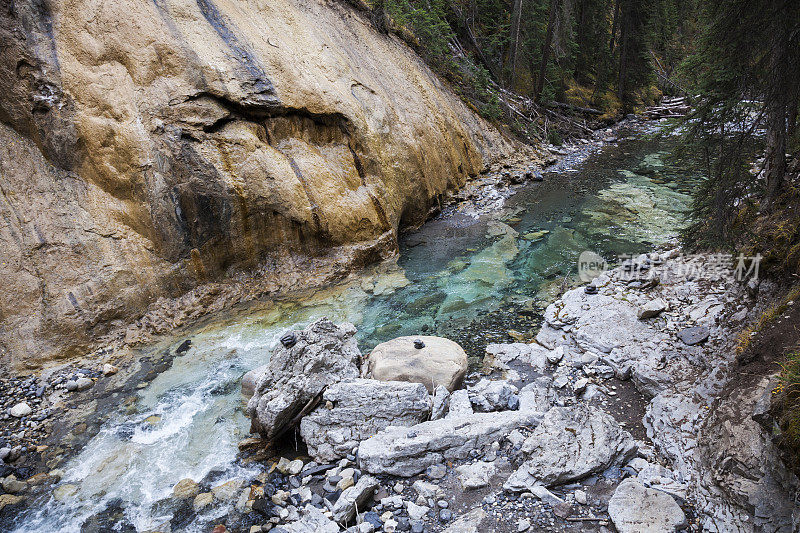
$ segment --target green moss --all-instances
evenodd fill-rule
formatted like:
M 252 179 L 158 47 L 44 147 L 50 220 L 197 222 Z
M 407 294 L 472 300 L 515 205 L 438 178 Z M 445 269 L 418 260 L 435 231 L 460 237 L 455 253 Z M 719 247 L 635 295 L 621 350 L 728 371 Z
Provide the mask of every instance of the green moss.
M 800 452 L 800 351 L 795 351 L 787 356 L 786 360 L 782 365 L 778 388 L 772 392 L 777 396 L 777 401 L 779 408 L 779 424 L 782 431 L 786 446 L 790 449 Z

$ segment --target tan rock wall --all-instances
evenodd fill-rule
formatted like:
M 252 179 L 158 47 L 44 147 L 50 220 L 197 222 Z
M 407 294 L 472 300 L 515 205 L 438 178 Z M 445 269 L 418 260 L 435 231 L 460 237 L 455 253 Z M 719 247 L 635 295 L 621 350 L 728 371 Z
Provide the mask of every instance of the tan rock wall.
M 257 271 L 280 278 L 292 270 L 285 257 L 324 258 L 355 245 L 358 253 L 341 253 L 342 262 L 369 257 L 370 246 L 383 252 L 400 224 L 420 224 L 437 196 L 477 173 L 493 158 L 513 149 L 501 135 L 475 115 L 397 38 L 376 32 L 364 15 L 335 0 L 18 0 L 0 11 L 0 77 L 0 276 L 6 283 L 0 299 L 0 348 L 4 365 L 35 366 L 53 358 L 80 354 L 108 332 L 123 329 L 162 299 L 179 297 L 203 283 L 229 279 L 237 272 Z M 277 261 L 282 267 L 263 272 Z

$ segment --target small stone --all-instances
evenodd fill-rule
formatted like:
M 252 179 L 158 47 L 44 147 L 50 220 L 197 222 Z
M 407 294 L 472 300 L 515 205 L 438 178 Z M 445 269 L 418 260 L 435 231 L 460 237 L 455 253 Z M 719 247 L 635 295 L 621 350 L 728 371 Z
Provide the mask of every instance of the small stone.
M 374 511 L 367 511 L 363 516 L 364 522 L 370 523 L 375 529 L 380 529 L 383 525 L 380 519 L 378 514 Z
M 299 474 L 302 470 L 303 466 L 303 461 L 299 459 L 290 462 L 285 473 L 291 475 L 295 475 Z
M 200 485 L 191 479 L 187 478 L 178 482 L 173 488 L 172 497 L 179 499 L 193 498 L 198 495 L 200 490 L 199 486 Z
M 290 495 L 288 491 L 282 490 L 277 490 L 271 499 L 275 505 L 282 506 L 286 504 L 286 502 Z
M 658 316 L 669 308 L 668 302 L 661 298 L 657 298 L 648 302 L 639 308 L 637 315 L 640 320 L 644 320 Z
M 585 505 L 587 504 L 587 497 L 586 493 L 582 490 L 576 490 L 574 493 L 575 500 L 578 504 Z
M 276 468 L 280 473 L 284 474 L 288 474 L 289 465 L 292 464 L 290 460 L 284 457 L 281 457 L 278 462 L 276 466 Z
M 520 403 L 519 396 L 515 394 L 511 396 L 510 396 L 507 403 L 508 409 L 513 410 L 518 410 L 520 406 Z
M 291 348 L 296 344 L 297 340 L 296 334 L 294 332 L 290 332 L 283 335 L 280 339 L 280 341 L 283 346 L 287 348 Z
M 12 494 L 17 494 L 23 492 L 27 489 L 27 483 L 17 480 L 15 476 L 11 475 L 2 480 L 2 487 L 5 492 Z
M 412 520 L 422 520 L 427 514 L 430 509 L 429 507 L 417 505 L 412 502 L 408 502 L 406 506 L 407 511 L 409 516 Z
M 76 390 L 82 391 L 90 388 L 94 385 L 94 381 L 92 379 L 85 377 L 81 377 L 76 381 L 78 389 Z
M 452 512 L 448 509 L 441 509 L 439 513 L 439 519 L 443 522 L 447 522 L 451 520 L 452 516 Z
M 522 532 L 527 531 L 530 527 L 531 525 L 529 520 L 523 518 L 518 521 L 517 526 L 517 531 L 521 533 Z
M 709 337 L 709 331 L 707 327 L 703 326 L 692 327 L 686 328 L 678 332 L 677 334 L 681 341 L 690 346 L 700 344 L 706 341 Z
M 0 495 L 0 512 L 7 506 L 11 506 L 16 505 L 24 501 L 24 497 L 16 495 L 8 494 Z
M 398 482 L 393 487 L 394 492 L 398 493 L 398 494 L 402 493 L 405 489 L 404 483 Z
M 590 381 L 586 378 L 581 378 L 576 381 L 573 386 L 573 389 L 576 394 L 579 394 L 583 392 L 586 388 L 589 382 Z
M 449 503 L 445 500 L 438 500 L 437 502 L 437 506 L 442 509 L 447 508 L 449 507 Z
M 208 492 L 206 493 L 201 493 L 196 496 L 193 502 L 193 508 L 196 513 L 208 506 L 212 503 L 214 497 L 212 492 Z
M 565 355 L 565 349 L 563 345 L 559 346 L 547 353 L 547 359 L 549 363 L 555 365 L 559 363 L 563 359 Z
M 65 385 L 66 390 L 70 392 L 73 392 L 78 390 L 78 386 L 77 381 L 73 380 L 68 380 Z
M 25 402 L 21 402 L 13 406 L 9 411 L 10 415 L 17 418 L 21 418 L 28 415 L 32 412 L 32 408 Z
M 446 476 L 447 471 L 445 466 L 441 464 L 436 464 L 438 465 L 433 465 L 429 466 L 426 470 L 426 476 L 431 479 L 440 479 Z
M 103 375 L 108 376 L 113 375 L 117 373 L 119 369 L 115 366 L 108 363 L 107 363 L 103 365 L 102 371 Z
M 234 479 L 212 488 L 212 492 L 216 499 L 225 502 L 232 500 L 243 486 L 246 483 L 241 479 Z

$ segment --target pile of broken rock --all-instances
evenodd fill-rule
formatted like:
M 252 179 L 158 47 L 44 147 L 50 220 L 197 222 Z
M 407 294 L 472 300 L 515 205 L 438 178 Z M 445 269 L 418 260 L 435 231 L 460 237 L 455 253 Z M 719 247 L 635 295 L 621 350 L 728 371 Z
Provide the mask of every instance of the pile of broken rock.
M 553 514 L 602 526 L 610 516 L 619 531 L 671 531 L 686 524 L 685 514 L 673 497 L 645 486 L 641 478 L 658 470 L 638 453 L 645 445 L 635 440 L 613 417 L 594 405 L 560 397 L 551 376 L 539 375 L 520 388 L 505 380 L 485 378 L 466 388 L 461 388 L 467 369 L 467 356 L 457 343 L 437 337 L 401 337 L 378 346 L 364 359 L 356 346 L 354 326 L 320 319 L 294 335 L 290 346 L 279 346 L 268 364 L 251 372 L 243 380 L 243 392 L 251 396 L 246 407 L 254 430 L 269 442 L 296 426 L 313 461 L 298 465 L 297 505 L 291 521 L 282 521 L 279 527 L 287 531 L 339 531 L 342 526 L 354 531 L 483 531 L 499 518 L 517 532 L 552 524 Z M 629 473 L 635 476 L 620 484 L 610 500 L 590 502 L 575 482 L 586 478 L 612 479 L 611 488 Z M 557 365 L 564 355 L 564 347 L 551 350 L 542 349 L 543 365 Z M 325 498 L 312 494 L 307 486 L 315 476 L 324 481 Z M 644 499 L 650 503 L 645 510 L 629 502 Z M 556 486 L 570 493 L 561 498 L 552 492 Z M 507 350 L 530 345 L 497 345 Z M 471 493 L 478 505 L 467 505 Z M 465 509 L 459 517 L 455 502 Z

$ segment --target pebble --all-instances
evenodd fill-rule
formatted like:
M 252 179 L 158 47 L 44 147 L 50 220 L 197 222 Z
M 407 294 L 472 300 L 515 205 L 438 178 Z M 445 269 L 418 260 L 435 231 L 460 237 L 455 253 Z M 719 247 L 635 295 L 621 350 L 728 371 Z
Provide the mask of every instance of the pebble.
M 518 521 L 517 526 L 517 531 L 519 532 L 523 532 L 529 530 L 531 525 L 529 520 L 523 518 Z
M 441 509 L 439 513 L 439 519 L 443 522 L 447 522 L 451 520 L 452 516 L 452 512 L 448 509 Z
M 20 402 L 12 407 L 9 411 L 12 417 L 20 418 L 24 417 L 28 415 L 32 412 L 32 408 L 25 402 Z
M 440 479 L 446 476 L 447 471 L 445 466 L 440 464 L 430 466 L 426 470 L 426 474 L 428 478 L 433 479 Z

